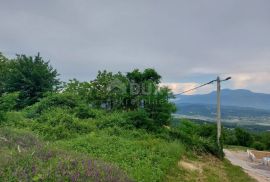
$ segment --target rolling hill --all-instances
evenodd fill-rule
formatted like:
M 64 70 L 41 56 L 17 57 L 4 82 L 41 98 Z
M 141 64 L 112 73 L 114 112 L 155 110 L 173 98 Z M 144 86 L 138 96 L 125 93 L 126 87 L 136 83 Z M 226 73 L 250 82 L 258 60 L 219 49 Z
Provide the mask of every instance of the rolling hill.
M 221 92 L 221 105 L 224 106 L 246 107 L 247 107 L 259 109 L 270 110 L 270 94 L 259 93 L 255 93 L 248 90 L 245 90 L 241 89 L 237 90 L 223 89 Z M 179 96 L 174 100 L 176 104 L 185 103 L 194 104 L 215 105 L 216 103 L 216 92 L 210 92 L 212 93 L 201 95 L 183 95 Z
M 248 90 L 234 90 L 224 89 L 221 93 L 221 109 L 222 121 L 225 122 L 235 123 L 241 125 L 251 125 L 270 126 L 270 94 L 255 93 Z M 185 117 L 195 119 L 214 121 L 216 117 L 216 91 L 211 93 L 202 95 L 183 95 L 179 96 L 173 100 L 177 107 L 176 115 L 181 117 Z

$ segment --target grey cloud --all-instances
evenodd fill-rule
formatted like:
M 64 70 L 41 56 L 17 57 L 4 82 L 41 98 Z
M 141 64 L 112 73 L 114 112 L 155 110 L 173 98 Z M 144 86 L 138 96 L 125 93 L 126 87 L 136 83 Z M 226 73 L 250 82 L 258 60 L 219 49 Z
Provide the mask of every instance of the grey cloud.
M 98 69 L 106 69 L 114 71 L 128 71 L 133 68 L 154 67 L 162 74 L 165 82 L 176 82 L 194 74 L 194 70 L 198 72 L 202 70 L 201 74 L 206 74 L 204 70 L 211 70 L 210 74 L 231 74 L 246 72 L 267 72 L 270 68 L 270 34 L 270 0 L 264 0 L 184 0 L 135 0 L 83 0 L 74 1 L 68 0 L 49 0 L 45 1 L 37 0 L 11 0 L 7 1 L 1 0 L 0 5 L 0 50 L 9 55 L 17 53 L 34 54 L 39 52 L 57 68 L 65 80 L 75 77 L 82 80 L 88 80 L 94 77 Z

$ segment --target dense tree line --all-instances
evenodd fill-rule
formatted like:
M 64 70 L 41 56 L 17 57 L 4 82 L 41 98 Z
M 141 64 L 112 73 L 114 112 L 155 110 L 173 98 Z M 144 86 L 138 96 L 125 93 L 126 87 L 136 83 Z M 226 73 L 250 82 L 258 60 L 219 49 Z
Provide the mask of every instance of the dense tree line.
M 73 95 L 80 99 L 85 105 L 87 107 L 102 109 L 109 111 L 121 110 L 133 112 L 132 116 L 135 118 L 139 118 L 137 122 L 138 128 L 142 125 L 147 128 L 155 126 L 160 126 L 169 124 L 171 117 L 171 113 L 175 111 L 175 106 L 168 100 L 173 97 L 172 93 L 167 87 L 159 87 L 159 83 L 161 82 L 161 76 L 153 69 L 146 69 L 143 71 L 136 69 L 125 74 L 119 72 L 115 74 L 107 71 L 99 71 L 96 78 L 88 82 L 81 82 L 75 79 L 69 81 L 68 83 L 62 84 L 58 78 L 59 75 L 56 69 L 53 68 L 48 61 L 44 61 L 40 55 L 34 56 L 18 55 L 13 59 L 8 59 L 0 53 L 0 96 L 4 98 L 6 94 L 17 93 L 17 97 L 15 100 L 15 104 L 14 108 L 21 109 L 34 104 L 43 98 L 52 94 L 63 94 L 68 93 Z M 148 122 L 147 126 L 144 125 Z
M 270 133 L 269 131 L 261 132 L 253 132 L 242 128 L 228 129 L 225 128 L 224 131 L 224 140 L 225 144 L 230 145 L 236 145 L 241 146 L 254 148 L 258 150 L 270 150 L 270 142 L 269 137 L 270 139 Z

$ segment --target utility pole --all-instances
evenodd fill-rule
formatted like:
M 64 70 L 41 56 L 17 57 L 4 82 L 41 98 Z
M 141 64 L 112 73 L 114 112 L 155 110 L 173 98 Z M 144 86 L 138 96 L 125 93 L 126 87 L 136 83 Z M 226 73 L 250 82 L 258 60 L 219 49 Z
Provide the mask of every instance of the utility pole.
M 217 83 L 217 142 L 219 149 L 221 146 L 220 142 L 221 132 L 221 111 L 220 98 L 221 86 L 220 81 L 221 83 L 220 77 L 217 77 L 217 81 L 216 79 Z
M 226 77 L 228 78 L 224 79 L 221 80 L 219 76 L 218 76 L 216 80 L 213 80 L 207 83 L 203 84 L 191 89 L 185 91 L 178 94 L 176 95 L 181 95 L 188 92 L 199 89 L 200 88 L 213 83 L 216 82 L 217 82 L 217 142 L 219 149 L 223 149 L 220 147 L 222 147 L 220 142 L 221 134 L 221 106 L 220 102 L 221 98 L 220 99 L 221 95 L 221 82 L 227 81 L 231 79 L 231 77 Z

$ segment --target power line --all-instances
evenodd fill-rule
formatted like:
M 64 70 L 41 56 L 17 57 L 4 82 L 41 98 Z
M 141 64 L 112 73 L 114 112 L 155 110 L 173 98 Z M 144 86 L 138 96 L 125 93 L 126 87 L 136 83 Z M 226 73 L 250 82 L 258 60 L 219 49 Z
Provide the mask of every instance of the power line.
M 203 84 L 193 88 L 182 92 L 177 94 L 174 94 L 175 96 L 184 94 L 185 93 L 192 91 L 205 86 L 211 84 L 216 81 L 218 80 L 213 80 L 207 83 L 205 83 Z
M 188 92 L 192 91 L 205 86 L 211 84 L 216 81 L 218 81 L 216 78 L 215 80 L 213 80 L 209 82 L 198 86 L 188 90 L 182 92 L 177 94 L 174 94 L 174 96 L 181 95 Z M 227 77 L 226 79 L 220 80 L 218 80 L 221 82 L 226 81 L 231 79 L 231 77 Z

